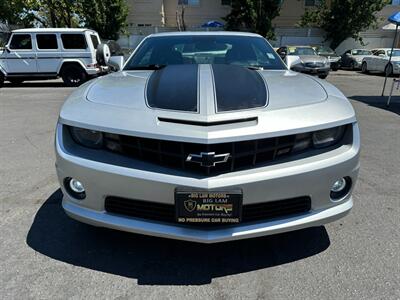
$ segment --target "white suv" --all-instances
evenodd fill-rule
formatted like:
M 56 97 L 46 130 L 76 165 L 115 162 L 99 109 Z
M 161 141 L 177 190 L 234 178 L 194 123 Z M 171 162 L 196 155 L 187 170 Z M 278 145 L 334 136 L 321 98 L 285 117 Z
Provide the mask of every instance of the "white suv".
M 4 50 L 0 50 L 0 87 L 7 80 L 14 84 L 19 84 L 25 80 L 44 79 L 50 79 L 61 77 L 67 86 L 78 86 L 86 80 L 97 75 L 107 72 L 108 67 L 104 66 L 110 55 L 108 47 L 100 43 L 100 39 L 98 33 L 92 30 L 86 29 L 54 28 L 32 28 L 14 30 Z

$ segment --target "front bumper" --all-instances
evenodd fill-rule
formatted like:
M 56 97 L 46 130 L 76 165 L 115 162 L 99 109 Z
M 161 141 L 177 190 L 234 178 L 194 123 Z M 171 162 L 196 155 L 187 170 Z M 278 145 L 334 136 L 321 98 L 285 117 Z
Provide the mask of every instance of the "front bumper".
M 330 70 L 330 67 L 315 68 L 303 66 L 301 67 L 294 67 L 293 70 L 299 72 L 314 75 L 328 75 Z
M 67 214 L 73 218 L 89 224 L 143 234 L 206 243 L 227 241 L 273 234 L 324 224 L 342 217 L 348 213 L 353 205 L 351 192 L 340 201 L 334 202 L 330 200 L 329 192 L 332 183 L 340 177 L 349 176 L 352 180 L 354 186 L 358 175 L 360 142 L 357 123 L 352 126 L 353 143 L 318 155 L 244 171 L 229 173 L 213 177 L 199 178 L 159 172 L 149 169 L 138 169 L 116 164 L 108 164 L 71 155 L 64 147 L 62 136 L 62 126 L 58 126 L 56 137 L 56 169 L 63 193 L 63 207 Z M 302 196 L 311 196 L 311 210 L 305 213 L 247 224 L 242 224 L 216 229 L 182 226 L 177 224 L 134 218 L 107 213 L 104 207 L 105 197 L 112 196 L 171 204 L 174 204 L 174 192 L 177 187 L 187 187 L 195 189 L 216 189 L 225 190 L 241 188 L 243 192 L 243 204 L 249 204 L 287 199 Z M 65 177 L 74 177 L 83 183 L 86 189 L 86 197 L 83 201 L 72 198 L 64 188 L 63 184 Z

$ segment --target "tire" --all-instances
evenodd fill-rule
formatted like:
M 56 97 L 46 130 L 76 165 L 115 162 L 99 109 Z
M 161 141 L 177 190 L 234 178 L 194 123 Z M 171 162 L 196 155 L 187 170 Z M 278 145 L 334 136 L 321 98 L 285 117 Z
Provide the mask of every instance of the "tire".
M 324 74 L 326 75 L 319 75 L 318 77 L 321 79 L 326 79 L 328 75 L 329 74 Z
M 80 66 L 76 65 L 66 65 L 66 66 L 62 68 L 61 75 L 63 81 L 66 86 L 73 87 L 78 86 L 85 82 L 87 79 L 87 75 L 85 71 Z
M 361 71 L 362 69 L 362 73 L 367 74 L 369 73 L 367 66 L 367 64 L 368 63 L 364 62 L 362 64 Z
M 8 79 L 8 80 L 13 86 L 17 86 L 23 83 L 25 81 L 22 79 Z
M 389 77 L 393 75 L 393 66 L 391 64 L 387 64 L 385 68 L 385 75 Z
M 108 61 L 111 56 L 111 52 L 109 46 L 106 44 L 99 44 L 96 51 L 96 62 L 102 66 L 107 66 Z
M 3 87 L 5 78 L 3 74 L 0 72 L 0 88 Z

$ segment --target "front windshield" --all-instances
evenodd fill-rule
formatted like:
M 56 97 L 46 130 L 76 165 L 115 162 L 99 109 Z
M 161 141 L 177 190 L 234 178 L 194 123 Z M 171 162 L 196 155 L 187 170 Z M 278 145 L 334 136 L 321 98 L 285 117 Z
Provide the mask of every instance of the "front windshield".
M 368 50 L 353 50 L 352 53 L 352 55 L 372 55 L 372 52 Z
M 393 52 L 392 56 L 400 56 L 400 50 L 393 50 Z M 387 55 L 390 56 L 391 51 L 389 51 L 391 50 L 387 51 Z
M 314 49 L 310 47 L 288 47 L 288 55 L 317 55 Z
M 151 37 L 146 39 L 127 63 L 124 70 L 152 69 L 161 67 L 166 65 L 189 64 L 231 64 L 258 68 L 280 70 L 287 68 L 273 49 L 263 38 L 243 36 L 217 35 L 189 35 L 187 36 L 177 36 Z
M 330 47 L 322 46 L 318 46 L 316 49 L 319 54 L 324 54 L 335 55 L 335 53 Z

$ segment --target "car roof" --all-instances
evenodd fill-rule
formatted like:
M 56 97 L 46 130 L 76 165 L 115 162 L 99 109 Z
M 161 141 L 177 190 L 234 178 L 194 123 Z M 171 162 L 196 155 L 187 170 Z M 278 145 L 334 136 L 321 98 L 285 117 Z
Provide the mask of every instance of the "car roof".
M 96 32 L 95 31 L 90 29 L 84 28 L 26 28 L 22 29 L 18 29 L 11 31 L 14 33 L 34 33 L 41 32 L 39 33 L 48 32 L 54 33 L 61 32 L 65 33 L 68 32 L 73 32 L 77 33 L 81 32 L 90 31 Z
M 298 48 L 296 47 L 308 48 L 312 48 L 312 46 L 308 45 L 286 45 L 282 47 L 291 47 Z
M 375 49 L 370 49 L 375 51 L 382 50 L 387 51 L 392 49 L 390 48 L 373 48 Z M 395 48 L 392 50 L 400 50 L 399 48 Z
M 157 33 L 149 35 L 149 37 L 157 37 L 178 36 L 242 36 L 257 37 L 261 37 L 263 36 L 254 33 L 244 32 L 223 31 L 212 31 L 214 32 L 206 31 L 186 31 L 184 32 L 169 32 Z

